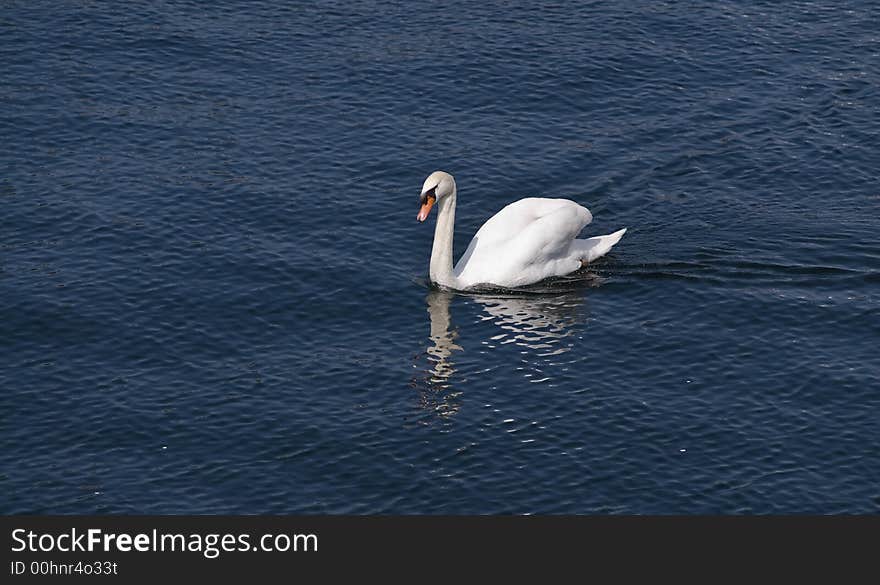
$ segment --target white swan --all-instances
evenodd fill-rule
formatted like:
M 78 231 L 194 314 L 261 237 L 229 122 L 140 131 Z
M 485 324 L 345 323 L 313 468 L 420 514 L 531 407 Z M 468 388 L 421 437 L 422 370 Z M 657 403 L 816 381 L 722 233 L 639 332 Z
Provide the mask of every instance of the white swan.
M 591 211 L 571 200 L 546 198 L 525 198 L 509 204 L 483 224 L 471 241 L 466 251 L 453 269 L 453 237 L 456 202 L 456 184 L 451 174 L 435 170 L 424 182 L 420 197 L 421 207 L 416 219 L 423 222 L 436 202 L 438 213 L 429 271 L 431 281 L 445 288 L 463 290 L 479 285 L 492 285 L 502 287 L 518 287 L 534 283 L 550 277 L 567 275 L 607 253 L 626 232 L 625 228 L 611 234 L 584 239 L 575 238 L 592 219 Z

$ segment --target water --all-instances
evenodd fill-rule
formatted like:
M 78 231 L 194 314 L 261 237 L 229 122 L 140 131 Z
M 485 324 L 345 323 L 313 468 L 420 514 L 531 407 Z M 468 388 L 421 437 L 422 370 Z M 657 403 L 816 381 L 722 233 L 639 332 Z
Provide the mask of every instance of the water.
M 880 508 L 880 188 L 875 177 L 880 166 L 880 9 L 872 2 L 533 3 L 323 2 L 301 4 L 225 1 L 213 3 L 6 2 L 0 13 L 0 206 L 0 512 L 11 513 L 877 513 Z M 595 218 L 584 236 L 630 228 L 615 250 L 585 273 L 527 293 L 448 294 L 425 286 L 434 222 L 415 222 L 420 185 L 436 168 L 453 172 L 459 185 L 456 255 L 491 213 L 524 196 L 567 196 L 591 208 Z

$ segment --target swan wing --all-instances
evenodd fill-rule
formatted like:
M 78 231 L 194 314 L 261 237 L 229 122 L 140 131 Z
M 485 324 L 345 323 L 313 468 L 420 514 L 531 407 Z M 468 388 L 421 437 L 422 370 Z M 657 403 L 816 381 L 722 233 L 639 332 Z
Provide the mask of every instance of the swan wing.
M 591 213 L 584 207 L 570 200 L 545 198 L 525 198 L 510 204 L 493 216 L 478 230 L 455 269 L 456 277 L 467 286 L 489 283 L 504 286 L 517 286 L 545 278 L 569 273 L 579 268 L 580 262 L 571 253 L 572 243 L 580 232 L 592 219 Z

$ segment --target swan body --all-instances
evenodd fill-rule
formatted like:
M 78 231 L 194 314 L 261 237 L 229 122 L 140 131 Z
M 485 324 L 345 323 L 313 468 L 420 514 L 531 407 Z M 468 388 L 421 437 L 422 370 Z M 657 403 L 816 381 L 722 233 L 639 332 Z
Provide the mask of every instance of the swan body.
M 424 181 L 421 196 L 421 207 L 417 219 L 423 222 L 436 202 L 438 209 L 430 267 L 430 280 L 442 287 L 463 290 L 480 285 L 489 285 L 510 288 L 532 284 L 551 277 L 569 274 L 607 253 L 626 232 L 625 228 L 611 234 L 584 239 L 576 239 L 582 229 L 593 220 L 588 209 L 571 200 L 551 198 L 525 198 L 509 204 L 483 224 L 474 236 L 465 252 L 453 268 L 452 261 L 452 245 L 457 192 L 454 177 L 442 171 L 435 171 Z

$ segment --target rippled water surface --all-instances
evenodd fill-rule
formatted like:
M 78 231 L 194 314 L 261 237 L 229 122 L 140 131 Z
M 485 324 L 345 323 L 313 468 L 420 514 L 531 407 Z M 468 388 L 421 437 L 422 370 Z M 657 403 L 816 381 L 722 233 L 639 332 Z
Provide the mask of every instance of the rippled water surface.
M 222 2 L 5 2 L 0 10 L 0 390 L 0 513 L 877 513 L 880 509 L 880 55 L 880 10 L 874 2 L 524 3 Z M 579 275 L 525 292 L 447 293 L 425 286 L 433 227 L 415 222 L 421 181 L 435 168 L 453 172 L 459 185 L 456 252 L 491 214 L 520 196 L 562 196 L 589 206 L 595 217 L 586 236 L 630 228 L 613 252 Z

